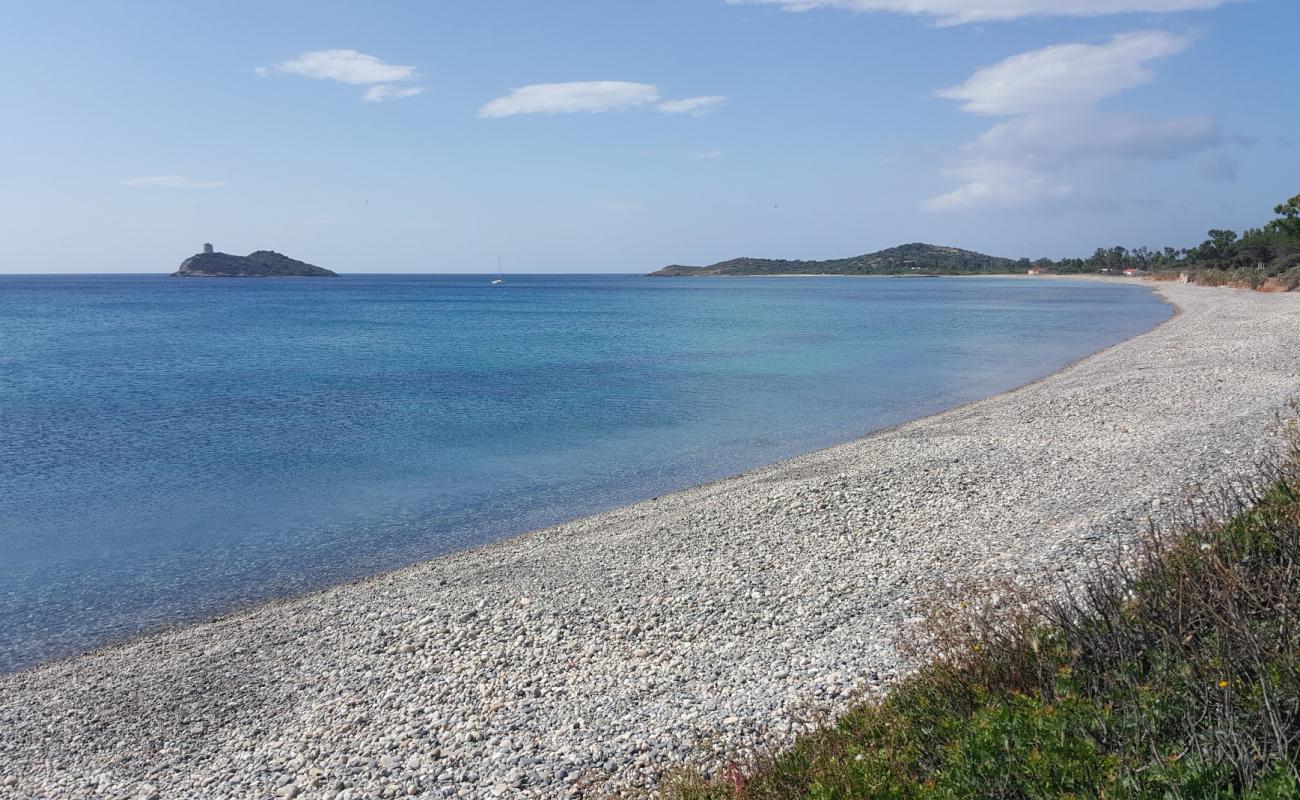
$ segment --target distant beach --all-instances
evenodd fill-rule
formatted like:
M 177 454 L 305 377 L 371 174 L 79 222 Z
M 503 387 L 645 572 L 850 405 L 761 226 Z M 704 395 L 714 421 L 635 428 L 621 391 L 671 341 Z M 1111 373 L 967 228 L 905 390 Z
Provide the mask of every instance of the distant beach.
M 1287 400 L 1300 394 L 1300 297 L 1160 283 L 1154 290 L 1183 312 L 1156 328 L 1013 391 L 777 464 L 412 567 L 0 677 L 0 796 L 78 798 L 94 795 L 168 798 L 577 797 L 628 786 L 649 786 L 686 761 L 715 766 L 745 755 L 736 748 L 784 739 L 863 695 L 881 691 L 909 665 L 894 647 L 895 635 L 921 612 L 916 602 L 945 584 L 975 578 L 1045 587 L 1084 573 L 1096 559 L 1109 558 L 1154 516 L 1170 513 L 1193 488 L 1250 468 L 1268 447 L 1266 428 Z

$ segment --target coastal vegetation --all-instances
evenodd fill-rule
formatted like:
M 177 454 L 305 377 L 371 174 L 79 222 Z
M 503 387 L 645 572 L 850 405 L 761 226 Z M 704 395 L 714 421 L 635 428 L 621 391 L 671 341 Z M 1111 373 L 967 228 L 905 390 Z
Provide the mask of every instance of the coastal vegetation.
M 1300 287 L 1300 194 L 1274 206 L 1275 219 L 1239 234 L 1229 229 L 1210 229 L 1204 242 L 1191 247 L 1099 247 L 1088 258 L 1047 259 L 1003 258 L 951 247 L 914 243 L 850 258 L 816 261 L 769 259 L 743 257 L 703 267 L 672 265 L 651 273 L 656 276 L 694 276 L 808 274 L 869 275 L 929 274 L 942 275 L 1024 273 L 1031 271 L 1050 273 L 1119 273 L 1130 270 L 1174 276 L 1185 273 L 1198 284 L 1245 286 L 1287 291 Z
M 1240 234 L 1228 229 L 1211 229 L 1201 244 L 1186 248 L 1165 247 L 1159 250 L 1142 247 L 1131 249 L 1120 246 L 1097 249 L 1089 258 L 1060 260 L 1040 259 L 1032 264 L 1047 271 L 1067 273 L 1112 272 L 1134 269 L 1157 273 L 1187 272 L 1199 283 L 1214 285 L 1234 285 L 1291 290 L 1300 285 L 1300 194 L 1274 206 L 1275 218 L 1260 227 L 1249 229 Z
M 917 273 L 940 274 L 992 274 L 1019 271 L 1019 262 L 1012 259 L 991 256 L 958 248 L 919 243 L 912 243 L 854 257 L 819 261 L 768 259 L 744 257 L 721 262 L 705 267 L 671 265 L 651 274 L 657 276 L 780 275 L 798 274 L 881 275 Z
M 1300 796 L 1300 459 L 1300 436 L 1294 421 L 1283 427 L 1286 447 L 1261 473 L 1254 489 L 1227 490 L 1173 533 L 1154 530 L 1143 540 L 1136 556 L 1110 566 L 1064 597 L 1039 601 L 1003 592 L 1004 601 L 940 605 L 919 640 L 934 654 L 929 662 L 879 701 L 862 705 L 825 730 L 803 737 L 788 751 L 762 759 L 748 774 L 734 767 L 707 781 L 698 775 L 681 778 L 668 794 L 676 800 L 786 800 L 989 798 L 1279 798 Z

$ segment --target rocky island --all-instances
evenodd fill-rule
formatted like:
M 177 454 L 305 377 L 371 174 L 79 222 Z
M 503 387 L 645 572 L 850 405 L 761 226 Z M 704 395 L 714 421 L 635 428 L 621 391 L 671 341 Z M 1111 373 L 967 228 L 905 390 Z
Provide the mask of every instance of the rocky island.
M 204 252 L 192 256 L 184 260 L 172 277 L 337 277 L 337 273 L 327 269 L 290 258 L 274 251 L 260 250 L 243 257 L 214 251 L 212 244 L 204 244 Z

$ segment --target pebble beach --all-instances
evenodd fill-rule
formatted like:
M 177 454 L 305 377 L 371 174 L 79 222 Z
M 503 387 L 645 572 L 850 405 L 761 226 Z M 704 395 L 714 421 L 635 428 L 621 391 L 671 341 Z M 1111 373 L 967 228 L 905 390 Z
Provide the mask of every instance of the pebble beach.
M 1300 391 L 1300 296 L 1162 283 L 1151 286 L 1180 312 L 1157 328 L 1016 390 L 765 468 L 368 579 L 165 631 L 0 677 L 0 798 L 578 798 L 647 792 L 687 764 L 708 770 L 744 760 L 754 748 L 778 746 L 887 686 L 911 666 L 895 644 L 936 590 L 970 580 L 1048 588 L 1079 578 L 1195 493 L 1249 471 L 1269 449 L 1268 427 Z

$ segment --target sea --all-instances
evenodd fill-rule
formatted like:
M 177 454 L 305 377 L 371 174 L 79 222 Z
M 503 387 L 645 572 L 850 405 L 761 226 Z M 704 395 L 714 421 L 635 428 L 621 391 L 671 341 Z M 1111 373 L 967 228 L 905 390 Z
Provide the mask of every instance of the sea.
M 1022 385 L 1161 323 L 1172 310 L 1143 286 L 1042 279 L 793 277 L 661 278 L 621 275 L 519 275 L 496 287 L 483 275 L 353 275 L 332 279 L 176 279 L 154 275 L 0 276 L 0 671 L 11 671 L 158 628 L 376 573 L 733 474 L 931 414 Z

